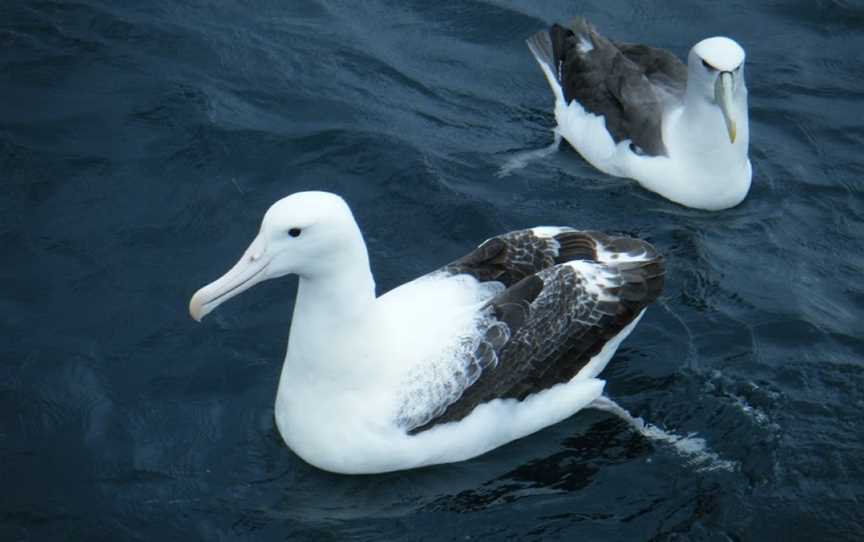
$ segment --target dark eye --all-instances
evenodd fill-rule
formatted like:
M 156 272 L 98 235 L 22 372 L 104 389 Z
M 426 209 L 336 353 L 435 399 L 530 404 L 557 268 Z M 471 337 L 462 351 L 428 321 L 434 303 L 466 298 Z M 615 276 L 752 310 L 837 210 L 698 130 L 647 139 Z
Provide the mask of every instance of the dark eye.
M 291 228 L 288 232 L 288 234 L 292 237 L 296 237 L 300 236 L 301 232 L 301 228 Z
M 712 71 L 716 71 L 716 67 L 715 69 L 713 66 L 703 59 L 702 62 L 703 65 L 707 70 Z

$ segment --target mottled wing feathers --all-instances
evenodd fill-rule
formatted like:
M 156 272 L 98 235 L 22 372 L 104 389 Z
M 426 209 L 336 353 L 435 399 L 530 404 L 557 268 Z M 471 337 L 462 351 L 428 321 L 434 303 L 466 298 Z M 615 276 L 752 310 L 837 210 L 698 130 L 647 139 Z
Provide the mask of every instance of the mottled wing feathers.
M 445 267 L 445 271 L 455 274 L 466 273 L 481 281 L 496 280 L 509 287 L 520 280 L 556 263 L 558 255 L 558 242 L 550 236 L 537 235 L 531 230 L 520 230 L 489 239 L 472 252 Z
M 558 229 L 555 235 L 537 235 L 530 229 L 489 240 L 473 253 L 446 268 L 461 273 L 466 269 L 486 275 L 490 269 L 506 269 L 510 266 L 501 254 L 518 246 L 520 255 L 534 254 L 540 264 L 534 273 L 518 280 L 490 301 L 486 309 L 493 311 L 496 321 L 479 344 L 475 358 L 481 361 L 482 371 L 455 401 L 436 412 L 435 417 L 408 429 L 414 434 L 437 424 L 461 420 L 480 404 L 496 398 L 521 398 L 570 379 L 613 337 L 635 318 L 662 290 L 664 269 L 663 260 L 649 244 L 633 239 L 610 237 L 600 233 Z M 491 255 L 489 264 L 483 264 L 477 251 Z M 492 243 L 499 248 L 493 251 L 486 246 L 497 239 L 504 244 Z M 505 271 L 497 275 L 512 278 L 512 272 Z M 472 262 L 470 268 L 464 265 L 466 259 Z
M 595 255 L 593 260 L 574 262 L 561 266 L 565 275 L 558 280 L 571 288 L 570 298 L 576 295 L 579 309 L 558 330 L 558 338 L 553 340 L 551 349 L 544 352 L 549 363 L 544 369 L 526 376 L 509 395 L 518 398 L 569 380 L 613 338 L 662 293 L 665 271 L 664 260 L 651 245 L 637 239 L 607 236 L 598 232 L 586 232 L 585 238 L 595 241 Z M 507 353 L 516 358 L 538 354 L 530 351 Z M 543 330 L 538 328 L 524 333 L 542 336 Z M 526 341 L 516 341 L 523 349 Z M 502 360 L 507 356 L 501 353 Z
M 548 32 L 543 31 L 529 39 L 529 46 L 538 59 L 551 65 L 563 92 L 566 103 L 575 100 L 589 112 L 604 117 L 607 129 L 617 143 L 628 138 L 644 154 L 659 155 L 667 153 L 662 141 L 661 122 L 663 112 L 671 97 L 680 97 L 686 82 L 686 66 L 668 52 L 642 45 L 616 43 L 603 37 L 585 19 L 577 18 L 567 27 L 553 25 Z
M 615 268 L 624 281 L 620 288 L 611 290 L 623 305 L 633 310 L 640 310 L 660 295 L 664 284 L 665 266 L 664 259 L 653 246 L 643 240 L 627 237 L 612 237 L 599 232 L 584 232 L 594 243 L 594 260 Z M 562 250 L 566 245 L 562 244 Z

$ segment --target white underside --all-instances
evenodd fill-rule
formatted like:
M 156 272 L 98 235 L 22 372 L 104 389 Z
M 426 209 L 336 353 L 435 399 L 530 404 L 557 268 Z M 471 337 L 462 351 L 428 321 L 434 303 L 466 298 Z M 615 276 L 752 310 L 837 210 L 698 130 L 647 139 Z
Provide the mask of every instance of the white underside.
M 477 308 L 497 291 L 464 276 L 457 278 L 434 274 L 406 284 L 375 300 L 376 308 L 366 324 L 338 337 L 313 338 L 292 326 L 290 348 L 281 377 L 275 412 L 277 425 L 287 445 L 308 463 L 329 471 L 350 474 L 377 473 L 469 459 L 558 422 L 579 411 L 601 395 L 605 382 L 596 378 L 637 323 L 641 314 L 602 349 L 571 381 L 530 396 L 523 401 L 498 399 L 481 405 L 461 421 L 439 425 L 411 437 L 395 421 L 411 378 L 417 371 L 433 385 L 449 367 L 446 357 L 460 347 L 463 334 L 476 323 Z M 315 358 L 331 358 L 329 363 L 302 359 L 305 351 L 313 352 Z M 417 401 L 427 400 L 428 396 L 417 392 Z M 295 323 L 304 317 L 295 313 Z
M 735 206 L 745 198 L 750 188 L 752 173 L 751 164 L 746 155 L 748 134 L 742 133 L 737 147 L 725 141 L 705 152 L 694 151 L 692 137 L 681 136 L 676 130 L 681 114 L 681 108 L 668 110 L 663 120 L 663 139 L 669 156 L 642 156 L 631 151 L 629 138 L 616 144 L 607 128 L 604 117 L 587 112 L 576 100 L 566 105 L 561 87 L 547 66 L 539 62 L 555 96 L 555 115 L 560 135 L 592 165 L 606 174 L 634 179 L 645 188 L 684 206 L 709 210 L 718 210 Z M 725 134 L 718 108 L 714 122 L 719 126 L 721 134 Z M 746 131 L 746 113 L 745 109 L 739 131 Z

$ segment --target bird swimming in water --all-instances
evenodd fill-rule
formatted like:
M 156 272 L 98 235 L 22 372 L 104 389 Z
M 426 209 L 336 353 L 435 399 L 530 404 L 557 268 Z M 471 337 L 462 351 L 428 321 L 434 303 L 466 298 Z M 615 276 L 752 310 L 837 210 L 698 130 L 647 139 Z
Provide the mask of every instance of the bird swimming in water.
M 748 156 L 749 138 L 747 90 L 744 75 L 745 52 L 734 40 L 724 37 L 714 37 L 702 40 L 691 48 L 686 65 L 670 52 L 645 45 L 613 41 L 601 35 L 585 19 L 577 18 L 567 27 L 555 24 L 547 31 L 540 31 L 527 40 L 528 46 L 542 69 L 554 93 L 557 132 L 593 166 L 609 175 L 632 178 L 647 189 L 684 206 L 708 210 L 720 210 L 735 206 L 745 199 L 751 185 L 752 169 Z
M 469 459 L 565 419 L 600 397 L 605 383 L 597 377 L 664 286 L 664 258 L 646 241 L 563 227 L 537 227 L 492 237 L 462 258 L 377 297 L 364 239 L 350 209 L 340 196 L 323 192 L 300 192 L 281 199 L 267 210 L 257 235 L 239 261 L 220 278 L 198 290 L 189 303 L 190 314 L 197 322 L 224 302 L 260 282 L 290 274 L 300 277 L 275 407 L 276 424 L 285 443 L 304 460 L 324 470 L 351 474 L 384 472 Z

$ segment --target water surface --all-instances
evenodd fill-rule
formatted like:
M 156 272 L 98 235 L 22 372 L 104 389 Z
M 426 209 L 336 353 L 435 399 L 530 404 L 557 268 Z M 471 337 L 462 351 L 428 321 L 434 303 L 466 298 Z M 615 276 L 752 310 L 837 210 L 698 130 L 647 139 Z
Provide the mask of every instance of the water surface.
M 862 146 L 864 142 L 864 7 L 852 1 L 646 2 L 640 0 L 520 2 L 156 1 L 11 1 L 0 5 L 0 270 L 0 539 L 9 540 L 856 540 L 864 534 L 864 449 L 860 416 L 864 403 Z M 645 438 L 608 412 L 585 411 L 555 426 L 469 462 L 381 476 L 341 477 L 307 466 L 283 445 L 273 424 L 273 402 L 297 283 L 290 279 L 260 285 L 196 325 L 185 312 L 189 295 L 232 265 L 254 235 L 264 210 L 282 195 L 309 188 L 339 192 L 349 201 L 366 236 L 380 292 L 454 259 L 496 233 L 546 223 L 623 232 L 649 239 L 669 258 L 667 287 L 605 372 L 611 397 L 660 428 L 701 439 L 718 462 Z M 632 182 L 600 175 L 566 147 L 499 178 L 496 174 L 514 155 L 550 144 L 552 94 L 523 41 L 531 33 L 576 14 L 576 7 L 609 36 L 667 47 L 683 57 L 694 42 L 714 34 L 730 34 L 747 48 L 754 188 L 743 205 L 717 214 L 687 210 L 641 189 Z

